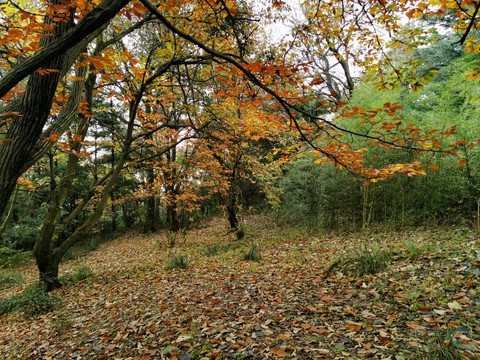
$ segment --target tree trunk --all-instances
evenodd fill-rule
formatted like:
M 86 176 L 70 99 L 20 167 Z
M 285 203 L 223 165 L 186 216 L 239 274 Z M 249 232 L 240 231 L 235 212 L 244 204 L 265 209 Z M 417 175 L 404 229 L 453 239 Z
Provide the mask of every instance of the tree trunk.
M 45 257 L 36 257 L 37 266 L 39 270 L 39 278 L 40 282 L 44 284 L 47 292 L 54 290 L 61 287 L 62 285 L 58 277 L 59 270 L 59 266 L 61 259 L 56 256 L 49 256 Z
M 64 253 L 56 251 L 58 247 L 59 236 L 56 232 L 61 213 L 66 199 L 73 185 L 79 158 L 74 152 L 78 152 L 82 146 L 80 141 L 72 144 L 73 152 L 69 154 L 66 169 L 58 185 L 52 186 L 52 198 L 47 215 L 43 223 L 38 237 L 34 247 L 34 253 L 39 272 L 39 277 L 41 282 L 45 283 L 47 291 L 53 290 L 61 285 L 58 279 L 58 267 Z M 91 109 L 93 89 L 95 83 L 96 77 L 92 72 L 89 76 L 85 86 L 85 96 L 90 109 Z M 82 118 L 79 124 L 77 134 L 83 140 L 88 130 L 89 124 L 88 118 Z
M 58 265 L 66 252 L 89 232 L 102 216 L 113 188 L 128 158 L 131 146 L 134 140 L 133 136 L 134 124 L 139 104 L 146 89 L 148 81 L 147 80 L 130 103 L 129 112 L 129 118 L 121 152 L 112 171 L 103 177 L 101 181 L 96 181 L 74 210 L 66 217 L 61 225 L 57 226 L 59 215 L 66 197 L 73 183 L 78 158 L 74 152 L 70 154 L 66 172 L 56 190 L 47 216 L 47 220 L 42 227 L 39 238 L 34 248 L 34 252 L 39 270 L 40 278 L 47 286 L 48 291 L 60 285 L 58 278 Z M 104 185 L 92 214 L 65 240 L 59 245 L 58 240 L 63 232 L 84 207 L 95 193 L 95 189 L 100 185 Z M 85 85 L 85 93 L 88 106 L 91 110 L 93 87 L 96 77 L 91 73 Z M 84 138 L 89 123 L 88 119 L 84 119 L 83 126 L 79 127 L 78 133 Z M 149 78 L 150 82 L 164 73 L 158 72 L 155 77 Z M 72 147 L 75 151 L 75 146 L 81 147 L 77 141 Z M 169 68 L 165 67 L 165 71 Z
M 177 188 L 177 173 L 175 165 L 176 159 L 176 147 L 174 147 L 170 150 L 166 154 L 167 163 L 169 167 L 165 174 L 165 178 L 167 182 L 166 188 L 167 204 L 167 210 L 166 208 L 167 216 L 166 220 L 167 226 L 168 231 L 177 231 L 180 229 L 180 225 L 178 217 L 177 206 L 178 189 Z
M 26 90 L 19 105 L 19 116 L 10 116 L 11 124 L 8 128 L 4 138 L 11 140 L 3 142 L 0 146 L 0 219 L 5 211 L 9 199 L 16 185 L 18 178 L 22 175 L 25 165 L 32 156 L 39 141 L 50 112 L 52 102 L 59 80 L 59 74 L 66 65 L 71 63 L 65 55 L 67 51 L 109 21 L 122 8 L 127 4 L 130 0 L 104 0 L 103 2 L 75 25 L 73 26 L 73 11 L 71 11 L 70 21 L 56 21 L 53 37 L 51 33 L 45 35 L 40 41 L 39 46 L 44 49 L 39 51 L 32 57 L 21 63 L 0 80 L 0 97 L 2 97 L 25 77 L 30 76 L 27 82 Z M 49 5 L 49 13 L 56 15 L 55 10 L 62 7 L 56 6 L 64 3 L 60 0 L 53 0 Z M 42 67 L 54 71 L 43 75 L 34 71 Z M 52 16 L 47 15 L 43 24 L 48 25 L 53 23 Z M 60 14 L 58 18 L 63 19 L 65 14 Z
M 137 207 L 136 200 L 129 200 L 127 201 L 122 203 L 122 208 L 123 220 L 126 227 L 130 229 L 133 225 L 135 222 L 135 216 L 134 209 Z M 133 205 L 131 204 L 134 203 Z
M 157 231 L 156 220 L 156 200 L 154 196 L 153 195 L 146 198 L 146 211 L 144 227 L 144 233 L 152 233 Z
M 11 140 L 2 142 L 0 148 L 0 216 L 5 211 L 5 207 L 16 185 L 18 179 L 22 174 L 23 165 L 29 157 L 41 133 L 49 115 L 53 98 L 59 81 L 59 72 L 63 66 L 64 56 L 58 56 L 46 64 L 44 68 L 54 71 L 43 75 L 38 72 L 32 73 L 28 81 L 19 111 L 19 115 L 12 117 L 12 123 L 8 128 L 5 138 Z M 46 32 L 40 41 L 39 47 L 45 47 L 57 37 L 66 32 L 73 22 L 73 11 L 68 22 L 58 21 L 54 23 L 53 18 L 47 15 L 44 22 L 46 25 L 55 24 L 54 36 Z M 56 0 L 51 3 L 52 10 L 61 0 Z
M 232 165 L 232 169 L 229 182 L 228 191 L 226 195 L 226 204 L 228 219 L 230 226 L 231 230 L 238 230 L 237 205 L 237 194 L 238 184 L 237 173 L 238 161 L 235 161 Z
M 231 194 L 227 195 L 233 199 L 231 199 L 227 200 L 227 207 L 226 205 L 227 211 L 228 219 L 230 226 L 232 230 L 238 229 L 238 224 L 239 224 L 236 212 L 236 204 L 234 198 L 234 193 L 233 196 Z
M 111 20 L 122 8 L 128 4 L 130 0 L 103 0 L 100 4 L 84 17 L 73 27 L 67 31 L 63 32 L 61 36 L 55 36 L 49 44 L 34 55 L 18 65 L 0 80 L 0 98 L 3 98 L 8 92 L 29 75 L 42 67 L 45 69 L 52 69 L 46 65 L 50 61 L 64 54 L 82 40 Z M 53 1 L 49 4 L 50 10 L 55 9 L 55 4 L 63 4 L 65 1 Z M 65 14 L 54 14 L 62 20 Z M 63 6 L 59 8 L 63 13 Z
M 14 193 L 13 197 L 10 202 L 10 206 L 8 211 L 5 217 L 0 226 L 0 246 L 3 246 L 3 234 L 5 231 L 9 222 L 10 222 L 13 217 L 15 205 L 16 203 L 18 192 L 18 188 L 17 188 Z
M 167 217 L 166 221 L 167 225 L 167 230 L 175 232 L 179 231 L 180 227 L 180 223 L 178 217 L 178 213 L 176 207 L 176 201 L 173 202 L 168 204 L 167 207 Z

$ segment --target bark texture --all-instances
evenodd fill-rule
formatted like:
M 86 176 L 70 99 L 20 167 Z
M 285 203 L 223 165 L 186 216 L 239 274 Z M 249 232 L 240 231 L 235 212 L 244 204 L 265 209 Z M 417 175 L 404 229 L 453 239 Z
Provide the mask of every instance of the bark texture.
M 123 7 L 129 3 L 129 0 L 105 0 L 83 18 L 73 27 L 69 31 L 65 31 L 50 39 L 47 46 L 30 58 L 23 62 L 15 68 L 0 81 L 0 96 L 1 98 L 17 84 L 35 71 L 41 67 L 50 68 L 45 65 L 53 59 L 62 55 L 90 34 L 95 31 L 113 18 Z M 53 4 L 57 4 L 61 1 L 52 1 Z
M 73 60 L 68 57 L 68 51 L 106 23 L 130 1 L 126 0 L 104 0 L 98 7 L 93 10 L 75 25 L 73 23 L 73 12 L 69 22 L 60 21 L 55 23 L 54 33 L 45 34 L 42 38 L 39 45 L 43 48 L 30 58 L 21 63 L 0 80 L 0 97 L 2 97 L 23 79 L 30 75 L 26 87 L 25 93 L 15 105 L 18 109 L 19 116 L 12 116 L 12 122 L 5 135 L 5 140 L 0 145 L 0 219 L 5 211 L 9 199 L 15 187 L 17 180 L 25 170 L 25 164 L 30 162 L 37 149 L 36 148 L 49 115 L 53 98 L 61 75 Z M 34 71 L 40 68 L 51 70 L 46 75 Z M 46 25 L 54 23 L 52 17 L 46 16 L 44 21 Z M 54 0 L 50 5 L 53 9 L 62 1 Z

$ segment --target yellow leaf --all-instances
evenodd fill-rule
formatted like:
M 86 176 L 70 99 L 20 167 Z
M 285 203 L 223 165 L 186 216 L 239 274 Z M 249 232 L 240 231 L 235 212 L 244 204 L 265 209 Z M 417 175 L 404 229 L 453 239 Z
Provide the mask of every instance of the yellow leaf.
M 448 307 L 452 310 L 463 310 L 462 306 L 456 301 L 453 301 L 448 303 Z

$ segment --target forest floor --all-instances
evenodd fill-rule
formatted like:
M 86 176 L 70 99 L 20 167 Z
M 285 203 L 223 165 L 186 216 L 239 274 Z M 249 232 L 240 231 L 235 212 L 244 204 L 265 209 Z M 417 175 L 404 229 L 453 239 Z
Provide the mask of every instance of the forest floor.
M 459 228 L 413 229 L 404 232 L 380 231 L 361 234 L 312 233 L 292 227 L 277 227 L 267 215 L 245 216 L 245 238 L 239 242 L 227 232 L 224 220 L 213 219 L 200 228 L 178 236 L 174 248 L 167 247 L 169 236 L 165 231 L 147 235 L 126 234 L 79 258 L 62 263 L 60 270 L 66 285 L 51 295 L 59 302 L 50 312 L 34 315 L 19 312 L 0 317 L 0 358 L 73 359 L 335 359 L 442 359 L 437 351 L 455 351 L 465 358 L 480 359 L 480 240 L 472 229 Z M 21 275 L 22 282 L 0 286 L 0 299 L 6 299 L 20 292 L 37 280 L 34 262 L 9 270 Z M 359 267 L 353 256 L 358 253 L 374 262 L 389 253 L 391 261 L 386 268 L 374 275 L 354 275 Z M 166 271 L 165 265 L 172 254 L 180 254 L 190 262 L 189 268 Z M 241 259 L 253 243 L 257 244 L 262 257 L 259 262 Z M 346 259 L 350 259 L 324 277 L 325 272 L 335 259 Z

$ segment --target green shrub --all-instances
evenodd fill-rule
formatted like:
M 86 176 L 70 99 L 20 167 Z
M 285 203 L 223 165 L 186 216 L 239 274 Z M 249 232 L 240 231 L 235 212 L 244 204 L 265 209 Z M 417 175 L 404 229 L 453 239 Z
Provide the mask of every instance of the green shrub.
M 10 314 L 17 312 L 21 312 L 28 316 L 33 316 L 49 312 L 57 308 L 60 304 L 60 297 L 57 295 L 53 295 L 49 293 L 46 293 L 44 284 L 36 283 L 26 288 L 21 294 L 0 301 L 0 315 Z
M 100 244 L 99 240 L 95 237 L 91 238 L 81 244 L 81 249 L 86 253 L 91 252 L 99 248 Z
M 248 250 L 246 254 L 244 254 L 243 259 L 243 260 L 248 261 L 254 261 L 256 262 L 261 260 L 262 258 L 261 254 L 260 249 L 256 244 L 252 244 Z
M 4 270 L 0 270 L 0 287 L 2 287 L 6 285 L 22 283 L 23 281 L 22 277 L 20 275 L 3 271 Z
M 11 248 L 25 250 L 32 250 L 37 239 L 39 229 L 38 224 L 42 223 L 44 218 L 46 207 L 42 207 L 38 214 L 32 216 L 22 213 L 21 222 L 17 223 L 12 223 L 8 225 L 3 235 L 4 245 Z
M 76 269 L 73 275 L 74 282 L 75 281 L 81 281 L 93 276 L 93 273 L 91 269 L 87 266 L 83 266 L 77 269 Z
M 386 268 L 391 261 L 391 256 L 390 252 L 364 246 L 363 250 L 357 250 L 351 255 L 347 256 L 343 256 L 335 260 L 326 271 L 325 277 L 328 277 L 333 270 L 336 269 L 351 272 L 355 276 L 363 276 L 369 274 L 375 274 Z
M 347 229 L 354 227 L 355 222 L 359 221 L 361 213 L 361 195 L 359 182 L 343 171 L 339 172 L 334 166 L 315 163 L 317 159 L 308 155 L 304 155 L 284 168 L 283 174 L 272 189 L 274 208 L 280 221 L 297 225 L 305 226 L 311 229 L 319 228 L 332 229 L 337 229 L 341 226 Z
M 241 240 L 245 237 L 246 233 L 245 228 L 243 227 L 241 227 L 235 232 L 237 240 Z
M 171 257 L 167 262 L 166 266 L 165 267 L 168 271 L 176 269 L 187 269 L 190 265 L 188 259 L 187 259 L 180 254 L 176 254 Z
M 0 250 L 0 268 L 8 268 L 21 265 L 26 262 L 32 259 L 32 253 L 19 250 L 15 250 L 7 247 L 2 247 Z
M 458 343 L 452 334 L 452 330 L 449 326 L 446 331 L 439 331 L 435 332 L 434 336 L 429 341 L 427 350 L 423 354 L 422 358 L 426 360 L 459 360 L 463 359 L 463 355 L 461 354 L 460 347 Z

